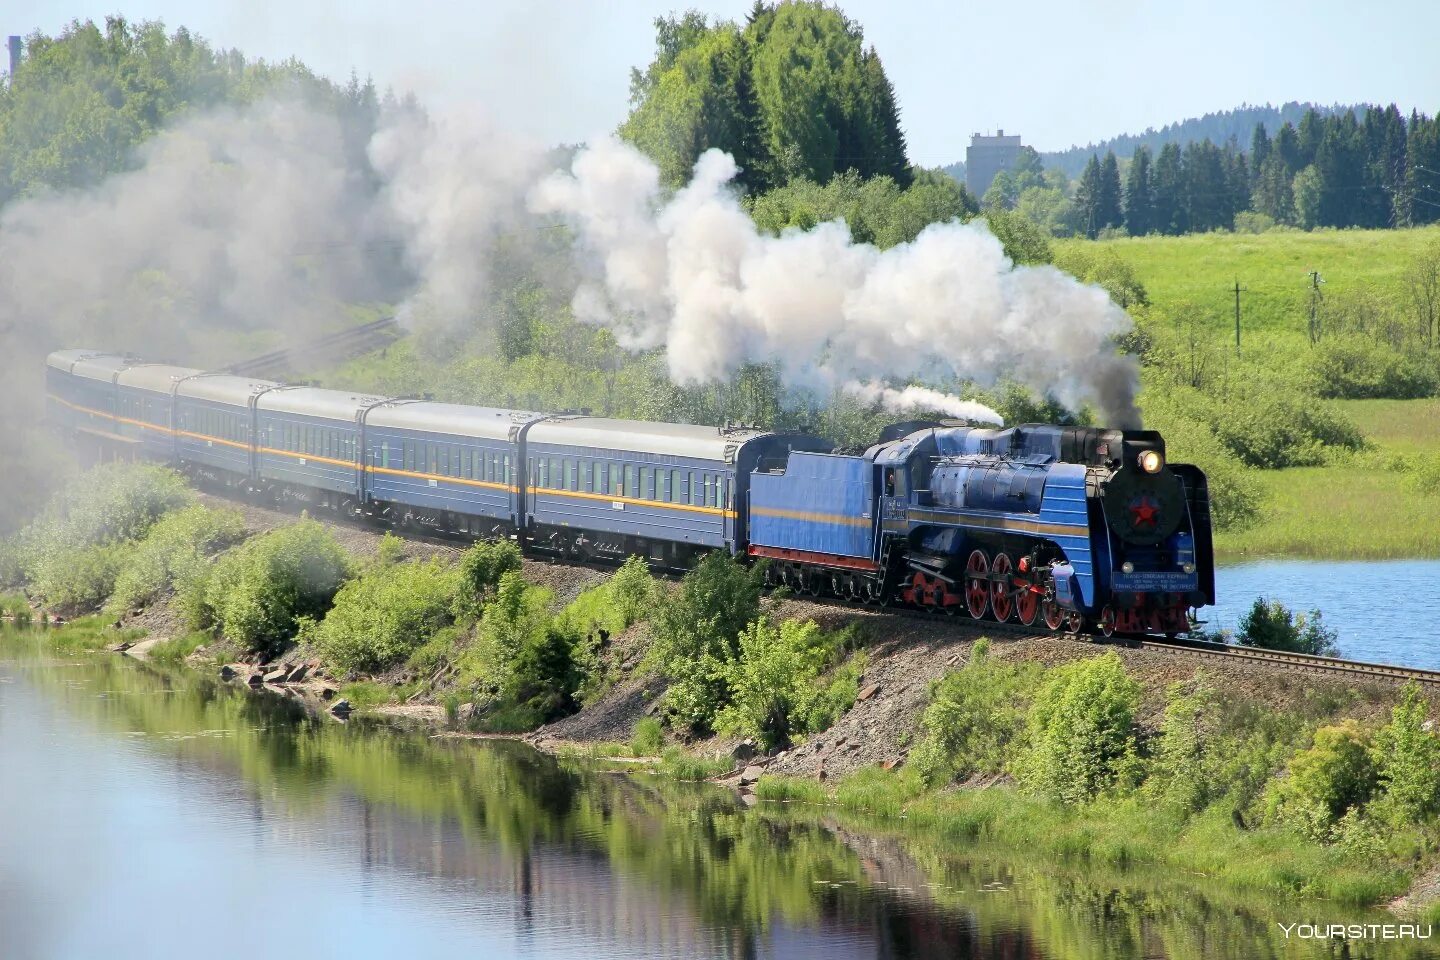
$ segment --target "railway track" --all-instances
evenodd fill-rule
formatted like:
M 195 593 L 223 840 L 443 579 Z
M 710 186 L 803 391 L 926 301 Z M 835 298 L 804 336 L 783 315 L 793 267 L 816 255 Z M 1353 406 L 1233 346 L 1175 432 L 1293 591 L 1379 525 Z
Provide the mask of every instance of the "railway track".
M 279 349 L 221 368 L 220 372 L 243 376 L 273 378 L 289 370 L 292 358 L 304 356 L 307 364 L 313 365 L 317 359 L 326 362 L 338 362 L 391 343 L 399 336 L 399 325 L 392 316 L 346 329 L 297 346 Z

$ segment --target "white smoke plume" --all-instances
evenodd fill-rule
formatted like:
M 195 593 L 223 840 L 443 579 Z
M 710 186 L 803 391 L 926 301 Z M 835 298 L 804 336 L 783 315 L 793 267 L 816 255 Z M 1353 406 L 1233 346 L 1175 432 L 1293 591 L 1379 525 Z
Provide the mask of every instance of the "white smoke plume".
M 525 193 L 540 174 L 544 152 L 539 145 L 499 130 L 476 114 L 459 115 L 433 120 L 416 111 L 396 115 L 377 130 L 368 147 L 369 158 L 383 182 L 377 214 L 402 239 L 403 255 L 419 282 L 399 306 L 398 317 L 406 326 L 447 327 L 476 319 L 475 312 L 484 304 L 495 280 L 496 242 L 524 243 L 534 229 L 524 205 Z
M 914 411 L 937 411 L 956 418 L 999 425 L 1003 424 L 1003 418 L 990 407 L 975 401 L 969 401 L 932 389 L 912 385 L 898 390 L 877 382 L 861 383 L 852 383 L 845 384 L 842 389 L 867 403 L 877 404 L 889 411 L 899 413 Z
M 573 300 L 577 316 L 612 327 L 630 347 L 666 346 L 671 377 L 682 385 L 724 380 L 745 362 L 776 362 L 789 385 L 826 388 L 882 380 L 932 379 L 937 372 L 987 385 L 1008 377 L 1075 408 L 1092 404 L 1111 426 L 1138 427 L 1138 364 L 1115 351 L 1114 338 L 1130 329 L 1130 320 L 1101 288 L 1084 285 L 1051 266 L 1014 266 L 984 222 L 932 224 L 913 242 L 884 251 L 853 242 L 843 222 L 770 237 L 759 232 L 729 186 L 739 169 L 731 156 L 711 149 L 698 160 L 691 183 L 667 200 L 653 164 L 635 149 L 611 139 L 580 152 L 569 171 L 547 177 L 530 196 L 533 210 L 566 218 L 593 259 L 594 272 Z

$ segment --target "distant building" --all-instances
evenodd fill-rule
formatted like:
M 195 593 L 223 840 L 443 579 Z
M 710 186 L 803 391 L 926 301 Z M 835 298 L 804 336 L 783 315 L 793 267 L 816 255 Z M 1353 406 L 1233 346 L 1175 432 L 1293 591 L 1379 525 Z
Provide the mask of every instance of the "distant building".
M 1021 135 L 1006 136 L 1001 128 L 994 136 L 985 136 L 979 133 L 973 134 L 971 143 L 966 152 L 966 189 L 978 200 L 982 198 L 997 174 L 1010 168 L 1018 157 L 1021 146 Z
M 22 54 L 22 37 L 11 34 L 8 38 L 9 64 L 9 75 L 13 77 L 19 65 Z

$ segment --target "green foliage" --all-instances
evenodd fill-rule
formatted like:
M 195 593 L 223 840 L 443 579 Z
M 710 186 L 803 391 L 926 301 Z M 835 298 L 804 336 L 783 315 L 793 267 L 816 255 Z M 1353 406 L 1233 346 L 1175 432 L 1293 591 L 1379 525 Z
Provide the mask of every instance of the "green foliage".
M 480 541 L 466 551 L 459 564 L 459 582 L 454 601 L 454 615 L 457 620 L 472 622 L 480 617 L 488 599 L 494 592 L 505 574 L 518 572 L 522 565 L 522 555 L 517 544 L 509 540 Z
M 1325 656 L 1340 656 L 1336 631 L 1325 627 L 1320 610 L 1312 610 L 1308 614 L 1292 612 L 1278 601 L 1268 601 L 1260 596 L 1239 622 L 1236 637 L 1236 643 L 1247 646 Z
M 1352 719 L 1339 724 L 1324 726 L 1315 731 L 1313 745 L 1292 757 L 1285 777 L 1273 782 L 1267 793 L 1267 804 L 1272 817 L 1295 826 L 1312 837 L 1322 839 L 1331 836 L 1330 829 L 1348 812 L 1364 805 L 1377 790 L 1378 776 L 1372 753 L 1371 736 Z
M 118 575 L 106 609 L 119 614 L 148 605 L 172 586 L 203 575 L 202 568 L 214 554 L 238 542 L 244 535 L 244 518 L 235 510 L 215 510 L 196 504 L 162 517 L 128 555 Z
M 1432 357 L 1401 351 L 1391 344 L 1360 333 L 1323 338 L 1311 354 L 1308 372 L 1314 392 L 1320 397 L 1349 399 L 1370 398 L 1410 399 L 1433 396 L 1440 387 L 1440 373 Z
M 663 590 L 651 573 L 643 557 L 632 556 L 603 584 L 584 591 L 561 612 L 557 620 L 575 635 L 588 636 L 602 629 L 609 638 L 618 636 L 633 624 L 647 617 L 663 599 Z
M 652 757 L 659 756 L 664 746 L 664 739 L 662 726 L 658 718 L 646 716 L 640 719 L 635 725 L 630 741 L 630 748 L 633 755 L 637 757 Z
M 294 635 L 301 618 L 321 618 L 352 569 L 349 559 L 327 528 L 308 518 L 297 523 L 263 534 L 222 555 L 205 579 L 204 596 L 197 612 L 204 625 L 212 624 L 223 636 L 249 650 L 276 651 Z
M 730 701 L 716 713 L 715 724 L 720 731 L 732 735 L 755 737 L 766 749 L 789 746 L 792 736 L 826 729 L 838 714 L 851 707 L 858 689 L 859 665 L 852 663 L 827 685 L 820 684 L 821 674 L 832 665 L 844 647 L 844 634 L 825 634 L 814 621 L 786 620 L 775 627 L 762 616 L 739 634 L 739 656 L 725 664 L 724 675 Z
M 332 664 L 347 672 L 379 671 L 403 660 L 449 623 L 457 579 L 456 572 L 437 559 L 425 561 L 414 560 L 372 569 L 341 587 L 331 608 L 309 637 Z
M 914 240 L 924 228 L 933 223 L 967 219 L 975 213 L 974 204 L 961 186 L 951 178 L 922 170 L 910 186 L 903 189 L 891 178 L 883 175 L 864 180 L 853 170 L 839 174 L 823 185 L 802 178 L 747 200 L 747 205 L 758 229 L 776 236 L 788 229 L 808 230 L 828 221 L 843 220 L 855 242 L 869 243 L 883 249 Z
M 49 605 L 70 613 L 98 610 L 113 590 L 129 550 L 125 543 L 142 538 L 160 517 L 191 502 L 194 496 L 176 472 L 150 464 L 110 464 L 92 469 L 70 481 L 55 494 L 39 519 L 17 535 L 11 547 L 12 561 Z M 6 576 L 16 578 L 14 569 Z
M 1116 785 L 1133 770 L 1136 754 L 1134 722 L 1140 699 L 1140 685 L 1128 675 L 1118 655 L 1113 652 L 1068 664 L 1050 671 L 1027 712 L 1026 745 L 1014 764 L 1018 780 L 1030 790 L 1067 804 L 1083 802 Z
M 670 779 L 684 781 L 700 781 L 729 772 L 733 765 L 726 759 L 700 756 L 673 746 L 663 750 L 660 763 L 656 769 L 659 774 Z
M 743 29 L 730 21 L 711 24 L 698 12 L 657 20 L 657 56 L 644 72 L 631 73 L 631 112 L 619 133 L 654 159 L 667 186 L 681 186 L 701 152 L 715 147 L 733 155 L 742 167 L 742 183 L 753 192 L 803 177 L 820 182 L 853 167 L 864 177 L 883 175 L 908 183 L 908 166 L 892 88 L 874 51 L 865 49 L 860 29 L 836 9 L 814 2 L 785 2 L 756 12 Z
M 200 647 L 210 639 L 207 634 L 200 631 L 194 631 L 157 642 L 148 649 L 148 658 L 155 662 L 168 665 L 177 665 L 182 663 Z
M 719 551 L 708 554 L 683 578 L 681 585 L 657 610 L 651 625 L 655 641 L 648 656 L 671 681 L 665 704 L 676 721 L 699 731 L 709 729 L 718 710 L 730 701 L 728 665 L 740 655 L 739 635 L 758 614 L 763 573 L 758 566 L 746 569 Z
M 969 661 L 962 669 L 948 673 L 932 685 L 930 702 L 920 720 L 921 739 L 909 762 L 928 786 L 940 786 L 973 773 L 999 773 L 1013 757 L 1013 743 L 1024 728 L 1026 706 L 1044 669 L 1034 662 L 1007 663 L 994 661 L 989 655 L 990 643 L 987 637 L 974 642 Z
M 1428 728 L 1427 705 L 1414 681 L 1406 686 L 1400 703 L 1393 708 L 1390 722 L 1376 734 L 1373 756 L 1379 788 L 1383 793 L 1382 807 L 1387 818 L 1398 827 L 1433 817 L 1440 809 L 1440 740 Z
M 113 591 L 117 580 L 133 549 L 128 543 L 113 542 L 71 548 L 58 552 L 45 552 L 32 568 L 31 587 L 49 606 L 62 613 L 71 614 L 99 610 Z
M 496 708 L 492 713 L 500 716 L 508 726 L 530 720 L 527 729 L 575 709 L 575 695 L 585 679 L 580 646 L 583 642 L 548 614 L 554 595 L 547 589 L 527 585 L 517 571 L 502 573 L 494 598 L 485 608 L 478 625 L 474 644 L 460 657 L 461 679 L 488 693 Z

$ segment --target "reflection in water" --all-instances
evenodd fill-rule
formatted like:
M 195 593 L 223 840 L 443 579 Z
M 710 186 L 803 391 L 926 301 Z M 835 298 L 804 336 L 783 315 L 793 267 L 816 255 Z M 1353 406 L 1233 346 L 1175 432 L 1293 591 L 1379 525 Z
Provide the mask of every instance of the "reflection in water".
M 1342 654 L 1348 658 L 1440 670 L 1440 638 L 1434 629 L 1432 613 L 1440 604 L 1440 560 L 1363 561 L 1349 562 L 1274 560 L 1219 568 L 1216 573 L 1217 606 L 1200 611 L 1211 629 L 1234 629 L 1259 595 L 1281 602 L 1294 611 L 1321 609 L 1325 623 L 1337 631 Z
M 509 741 L 453 741 L 356 722 L 345 726 L 308 716 L 294 704 L 112 657 L 54 660 L 15 640 L 0 649 L 0 939 L 6 957 L 192 956 L 201 942 L 207 956 L 369 956 L 474 954 L 486 957 L 987 957 L 1250 957 L 1323 955 L 1285 943 L 1273 921 L 1314 916 L 1312 907 L 1271 906 L 1164 875 L 1086 873 L 903 836 L 876 839 L 816 808 L 766 804 L 748 810 L 727 791 L 605 772 L 579 762 L 558 762 Z M 1348 920 L 1347 912 L 1326 907 L 1325 919 Z

